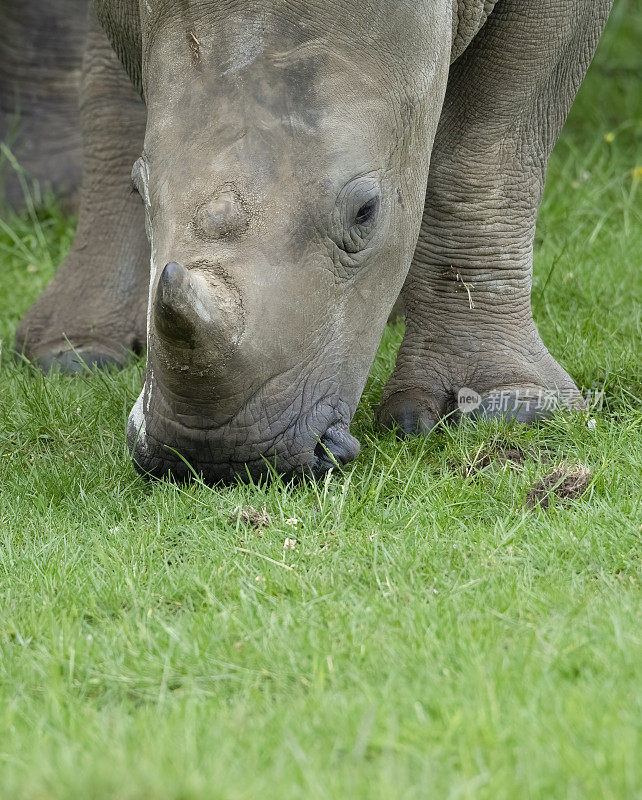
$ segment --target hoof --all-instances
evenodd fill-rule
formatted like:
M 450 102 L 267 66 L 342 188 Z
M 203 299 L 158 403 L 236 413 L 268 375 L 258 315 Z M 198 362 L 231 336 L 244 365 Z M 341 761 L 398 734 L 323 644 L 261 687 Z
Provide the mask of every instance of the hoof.
M 404 391 L 396 392 L 382 403 L 377 412 L 377 422 L 382 428 L 396 431 L 400 437 L 415 435 L 427 435 L 438 423 L 439 417 L 433 410 L 424 393 L 417 389 L 411 389 Z
M 31 362 L 42 369 L 46 373 L 57 370 L 69 374 L 75 374 L 90 371 L 94 368 L 103 369 L 114 367 L 120 369 L 124 367 L 132 354 L 124 348 L 111 346 L 101 343 L 95 343 L 79 346 L 74 348 L 66 342 L 51 346 L 26 354 Z

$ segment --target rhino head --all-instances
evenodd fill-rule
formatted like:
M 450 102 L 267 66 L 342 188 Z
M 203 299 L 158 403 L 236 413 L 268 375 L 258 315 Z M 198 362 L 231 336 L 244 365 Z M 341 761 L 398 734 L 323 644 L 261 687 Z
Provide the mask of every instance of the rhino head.
M 191 467 L 210 482 L 248 475 L 259 477 L 272 465 L 280 474 L 321 474 L 333 465 L 349 463 L 360 449 L 349 428 L 388 316 L 402 286 L 416 245 L 424 203 L 430 152 L 445 91 L 452 40 L 451 2 L 375 2 L 365 4 L 337 3 L 141 3 L 142 83 L 148 114 L 144 152 L 133 168 L 133 181 L 145 204 L 152 253 L 148 316 L 148 361 L 143 390 L 130 416 L 128 440 L 139 468 L 155 475 L 187 476 Z

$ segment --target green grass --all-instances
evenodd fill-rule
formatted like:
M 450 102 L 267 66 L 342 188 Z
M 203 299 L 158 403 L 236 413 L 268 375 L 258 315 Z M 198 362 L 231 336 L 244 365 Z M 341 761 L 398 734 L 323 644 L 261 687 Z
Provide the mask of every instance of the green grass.
M 387 331 L 354 427 L 364 449 L 355 466 L 317 486 L 241 486 L 223 490 L 148 483 L 134 473 L 124 443 L 126 416 L 139 388 L 142 363 L 116 373 L 80 378 L 48 376 L 13 362 L 9 351 L 15 326 L 71 243 L 74 225 L 50 203 L 35 222 L 27 217 L 0 220 L 0 335 L 5 345 L 0 373 L 0 788 L 2 798 L 236 799 L 271 798 L 642 798 L 642 551 L 641 188 L 631 171 L 641 165 L 642 100 L 638 81 L 642 10 L 621 0 L 552 162 L 539 228 L 533 306 L 544 341 L 580 384 L 606 393 L 604 410 L 570 419 L 559 416 L 535 430 L 470 422 L 426 439 L 401 442 L 374 430 L 373 413 L 400 338 L 400 327 Z M 582 498 L 527 512 L 523 501 L 533 481 L 560 460 L 591 467 L 592 482 Z M 477 453 L 509 445 L 529 453 L 524 464 L 493 464 L 465 475 Z M 264 506 L 272 522 L 259 533 L 241 522 L 238 508 Z

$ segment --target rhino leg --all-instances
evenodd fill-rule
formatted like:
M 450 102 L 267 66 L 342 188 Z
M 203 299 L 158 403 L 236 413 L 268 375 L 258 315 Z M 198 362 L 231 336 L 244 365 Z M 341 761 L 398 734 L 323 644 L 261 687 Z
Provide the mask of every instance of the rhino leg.
M 47 370 L 55 364 L 72 371 L 82 370 L 82 362 L 99 365 L 122 364 L 131 352 L 141 352 L 146 334 L 146 310 L 149 267 L 149 249 L 145 232 L 144 213 L 140 198 L 131 193 L 131 169 L 143 146 L 146 113 L 144 105 L 136 93 L 92 12 L 83 61 L 80 110 L 83 140 L 83 176 L 77 233 L 69 255 L 47 288 L 21 321 L 16 334 L 16 349 Z
M 77 189 L 80 181 L 82 144 L 78 116 L 78 96 L 82 57 L 87 25 L 87 0 L 0 0 L 0 140 L 9 147 L 29 179 L 35 179 L 42 190 L 50 189 L 72 206 L 77 199 Z M 8 159 L 0 155 L 0 202 L 20 209 L 25 203 L 24 193 L 18 176 Z
M 608 0 L 537 4 L 519 0 L 505 0 L 498 4 L 484 27 L 461 57 L 452 65 L 445 102 L 432 155 L 425 208 L 418 245 L 402 295 L 406 316 L 406 332 L 394 371 L 385 390 L 379 412 L 379 423 L 409 433 L 427 433 L 446 414 L 458 415 L 457 400 L 461 388 L 471 388 L 481 399 L 476 413 L 507 416 L 529 423 L 551 412 L 550 394 L 568 403 L 579 396 L 573 380 L 546 349 L 533 322 L 530 302 L 534 232 L 549 156 L 592 57 L 612 3 Z

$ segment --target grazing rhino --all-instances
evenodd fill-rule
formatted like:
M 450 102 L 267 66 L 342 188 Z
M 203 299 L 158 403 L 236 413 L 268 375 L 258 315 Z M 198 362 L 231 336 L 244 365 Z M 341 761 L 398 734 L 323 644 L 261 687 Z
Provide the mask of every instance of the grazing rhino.
M 189 474 L 185 460 L 208 481 L 265 473 L 271 463 L 281 474 L 321 473 L 355 458 L 360 448 L 349 428 L 388 316 L 401 292 L 407 330 L 378 414 L 381 425 L 423 435 L 455 408 L 461 387 L 471 387 L 477 414 L 503 414 L 528 423 L 547 411 L 521 400 L 531 392 L 552 391 L 567 399 L 579 396 L 574 383 L 541 343 L 530 309 L 534 231 L 547 161 L 594 51 L 612 0 L 370 0 L 366 3 L 269 0 L 97 0 L 87 14 L 83 0 L 3 0 L 0 79 L 5 130 L 18 100 L 16 149 L 32 172 L 62 192 L 73 192 L 78 178 L 78 144 L 73 94 L 80 87 L 79 122 L 84 150 L 77 235 L 68 260 L 17 328 L 16 347 L 41 365 L 74 367 L 77 352 L 87 363 L 121 363 L 128 352 L 148 350 L 144 388 L 130 416 L 128 439 L 139 468 L 157 476 Z M 498 408 L 494 400 L 498 392 L 511 401 Z

